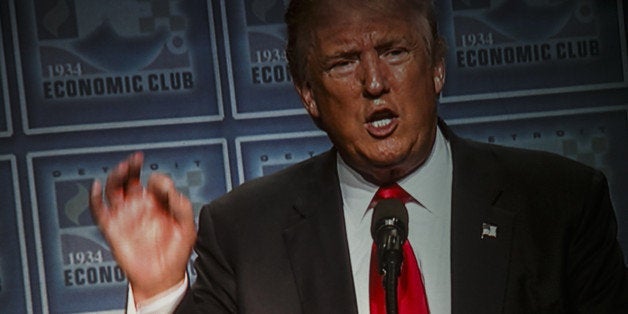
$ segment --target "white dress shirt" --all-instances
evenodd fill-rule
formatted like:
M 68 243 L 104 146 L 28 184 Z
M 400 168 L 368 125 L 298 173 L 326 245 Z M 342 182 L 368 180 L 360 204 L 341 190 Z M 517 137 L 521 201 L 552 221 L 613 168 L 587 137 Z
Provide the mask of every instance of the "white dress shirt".
M 409 216 L 408 238 L 416 256 L 424 282 L 430 314 L 451 314 L 450 236 L 451 196 L 453 167 L 449 144 L 438 128 L 437 135 L 430 157 L 416 171 L 397 183 L 420 203 L 411 202 L 406 204 Z M 368 205 L 379 187 L 365 180 L 338 157 L 337 168 L 344 207 L 347 236 L 359 314 L 366 314 L 370 313 L 369 302 L 369 276 L 370 254 L 373 241 L 370 232 L 372 209 L 368 209 Z M 145 302 L 136 309 L 131 288 L 128 295 L 127 314 L 172 313 L 184 295 L 187 285 L 187 276 L 184 282 Z
M 449 144 L 438 129 L 434 146 L 430 155 L 424 164 L 411 174 L 397 183 L 421 204 L 411 202 L 406 204 L 409 216 L 408 238 L 416 256 L 423 279 L 430 313 L 435 314 L 451 314 L 450 236 L 452 173 L 453 168 Z M 369 270 L 371 249 L 373 241 L 370 232 L 372 209 L 368 209 L 369 204 L 379 187 L 365 180 L 355 171 L 338 158 L 338 171 L 343 201 L 347 236 L 359 314 L 369 314 Z
M 187 289 L 188 283 L 187 273 L 183 281 L 177 285 L 145 301 L 140 304 L 136 304 L 134 300 L 133 293 L 131 285 L 129 285 L 128 293 L 127 297 L 126 314 L 160 314 L 173 313 L 176 308 L 183 298 Z

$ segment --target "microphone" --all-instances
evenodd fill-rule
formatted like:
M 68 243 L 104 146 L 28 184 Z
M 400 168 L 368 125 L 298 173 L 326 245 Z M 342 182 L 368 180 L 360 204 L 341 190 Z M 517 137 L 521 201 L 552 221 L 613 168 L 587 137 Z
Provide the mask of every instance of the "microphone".
M 401 266 L 403 259 L 402 245 L 407 240 L 408 220 L 408 212 L 403 202 L 399 199 L 391 198 L 380 200 L 374 209 L 371 226 L 371 234 L 377 247 L 378 267 L 379 272 L 383 277 L 383 283 L 386 296 L 386 306 L 388 314 L 397 313 L 397 280 L 401 270 Z
M 406 207 L 401 200 L 392 198 L 380 200 L 374 209 L 371 226 L 371 234 L 377 247 L 379 271 L 383 274 L 385 264 L 390 263 L 394 263 L 400 267 L 403 259 L 402 250 L 402 246 L 407 238 L 408 220 L 408 215 Z

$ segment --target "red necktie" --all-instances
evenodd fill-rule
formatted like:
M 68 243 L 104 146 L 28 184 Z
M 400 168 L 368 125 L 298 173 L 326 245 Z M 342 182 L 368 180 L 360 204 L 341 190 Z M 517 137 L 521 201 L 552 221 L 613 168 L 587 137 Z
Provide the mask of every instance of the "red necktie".
M 405 241 L 402 247 L 404 259 L 403 260 L 397 288 L 398 300 L 398 310 L 399 314 L 428 314 L 429 311 L 425 294 L 425 290 L 418 264 L 409 241 Z M 386 314 L 385 294 L 382 282 L 383 278 L 379 273 L 377 266 L 377 260 L 376 245 L 373 244 L 371 256 L 369 285 L 370 303 L 370 314 Z M 396 184 L 381 187 L 376 193 L 371 204 L 372 206 L 382 199 L 396 198 L 405 203 L 414 199 L 408 193 Z

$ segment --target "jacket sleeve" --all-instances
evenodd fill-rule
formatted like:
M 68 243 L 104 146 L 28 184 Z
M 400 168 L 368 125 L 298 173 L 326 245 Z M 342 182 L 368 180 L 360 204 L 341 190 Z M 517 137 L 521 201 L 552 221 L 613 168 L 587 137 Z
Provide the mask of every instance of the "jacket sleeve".
M 617 240 L 617 223 L 610 199 L 607 181 L 602 173 L 596 172 L 582 208 L 572 219 L 572 236 L 568 244 L 567 271 L 566 275 L 569 279 L 567 289 L 574 313 L 628 313 L 628 274 L 621 249 Z
M 235 295 L 236 287 L 232 269 L 228 263 L 218 242 L 210 208 L 212 204 L 205 206 L 201 211 L 198 224 L 199 228 L 195 250 L 198 256 L 193 264 L 197 273 L 197 279 L 187 291 L 182 301 L 177 308 L 175 313 L 210 313 L 214 314 L 231 313 L 237 313 Z

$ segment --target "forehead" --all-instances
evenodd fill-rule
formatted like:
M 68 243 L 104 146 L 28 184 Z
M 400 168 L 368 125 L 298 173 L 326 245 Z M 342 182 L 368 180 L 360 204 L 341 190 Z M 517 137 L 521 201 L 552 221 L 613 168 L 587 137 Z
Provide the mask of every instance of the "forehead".
M 411 40 L 411 42 L 425 35 L 425 30 L 421 29 L 418 15 L 414 12 L 410 12 L 396 7 L 389 7 L 385 10 L 379 10 L 379 7 L 372 7 L 344 5 L 339 5 L 318 14 L 316 22 L 311 28 L 311 37 L 313 46 L 319 50 L 326 50 L 331 47 L 342 45 L 378 44 L 382 41 Z

